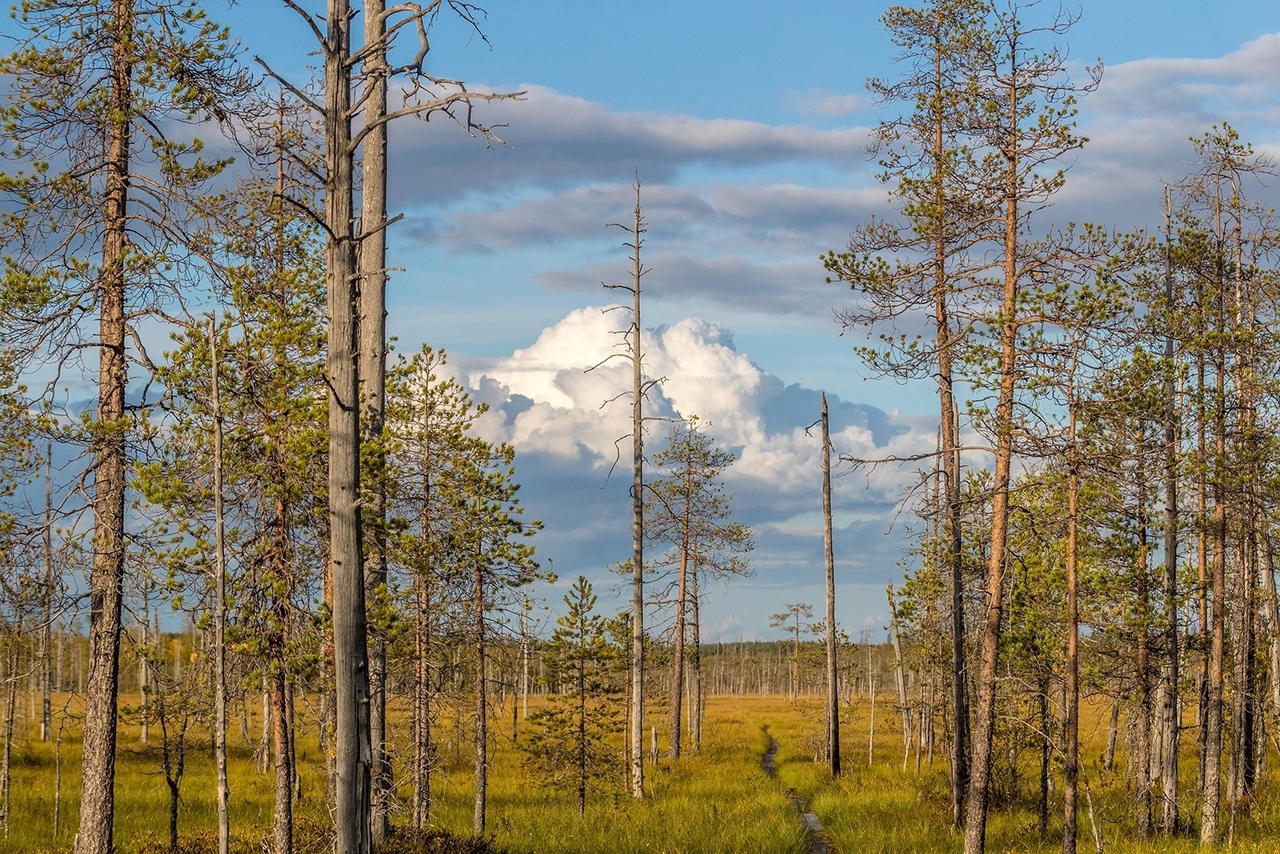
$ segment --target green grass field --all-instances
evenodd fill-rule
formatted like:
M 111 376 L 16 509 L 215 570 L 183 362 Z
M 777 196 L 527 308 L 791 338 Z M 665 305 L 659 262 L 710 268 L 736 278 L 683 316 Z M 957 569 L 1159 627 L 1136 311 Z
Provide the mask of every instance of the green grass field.
M 490 844 L 508 854 L 598 854 L 602 852 L 780 852 L 804 852 L 805 833 L 786 791 L 795 790 L 819 817 L 836 852 L 951 852 L 959 849 L 960 836 L 950 828 L 946 747 L 940 742 L 931 765 L 923 757 L 917 774 L 913 755 L 904 772 L 900 719 L 889 700 L 878 703 L 874 752 L 868 757 L 869 702 L 860 697 L 844 710 L 842 729 L 843 774 L 836 780 L 814 754 L 823 723 L 817 699 L 805 699 L 793 706 L 785 697 L 712 697 L 701 752 L 674 763 L 664 758 L 646 769 L 649 797 L 639 801 L 623 794 L 620 776 L 612 791 L 592 792 L 584 820 L 578 817 L 572 791 L 545 787 L 528 775 L 512 742 L 510 708 L 495 714 L 488 811 Z M 78 741 L 63 735 L 57 833 L 54 826 L 56 767 L 54 746 L 27 734 L 13 747 L 10 827 L 0 850 L 20 852 L 69 851 L 76 824 Z M 1166 852 L 1199 849 L 1195 836 L 1143 843 L 1134 838 L 1134 799 L 1125 781 L 1126 756 L 1118 755 L 1114 771 L 1103 773 L 1099 758 L 1105 734 L 1095 708 L 1082 729 L 1085 742 L 1082 775 L 1092 801 L 1092 815 L 1081 790 L 1080 851 L 1095 851 L 1094 827 L 1106 852 Z M 157 756 L 140 743 L 137 728 L 123 729 L 118 757 L 116 839 L 120 852 L 147 854 L 167 850 L 168 794 Z M 994 852 L 1048 852 L 1061 850 L 1060 787 L 1051 791 L 1048 830 L 1042 837 L 1034 799 L 1038 780 L 1029 753 L 1014 797 L 1005 792 L 991 816 L 987 850 Z M 261 775 L 236 726 L 230 732 L 233 851 L 260 853 L 270 825 L 270 775 Z M 184 852 L 214 851 L 213 765 L 207 732 L 193 732 L 182 789 L 180 818 Z M 441 746 L 441 769 L 434 779 L 433 824 L 460 836 L 470 835 L 472 792 L 468 747 L 446 740 Z M 299 854 L 328 851 L 323 768 L 313 728 L 304 724 L 297 738 L 304 796 L 297 809 Z M 1273 851 L 1280 836 L 1280 816 L 1273 770 L 1266 770 L 1250 809 L 1237 811 L 1230 846 L 1241 852 Z M 1190 791 L 1195 781 L 1194 740 L 1184 739 L 1182 812 L 1195 825 L 1200 807 Z M 776 780 L 766 776 L 761 763 L 771 737 L 779 742 Z M 664 733 L 664 722 L 655 716 L 650 722 Z M 409 819 L 400 812 L 393 820 L 402 825 Z

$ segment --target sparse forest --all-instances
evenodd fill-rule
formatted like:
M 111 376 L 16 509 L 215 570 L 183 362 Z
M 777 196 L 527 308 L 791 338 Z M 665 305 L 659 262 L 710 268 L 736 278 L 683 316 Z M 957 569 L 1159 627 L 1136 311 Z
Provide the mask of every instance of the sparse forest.
M 1055 222 L 1052 209 L 1088 141 L 1076 125 L 1105 68 L 1068 61 L 1067 41 L 1080 11 L 1034 3 L 938 0 L 888 8 L 880 21 L 896 52 L 894 75 L 867 80 L 883 120 L 868 135 L 886 201 L 838 247 L 811 247 L 862 372 L 928 386 L 938 439 L 928 452 L 868 456 L 833 443 L 826 396 L 797 431 L 821 450 L 810 554 L 826 559 L 825 603 L 777 587 L 772 618 L 729 643 L 707 629 L 705 603 L 755 573 L 756 531 L 737 514 L 732 474 L 744 455 L 697 406 L 661 408 L 662 377 L 640 317 L 651 249 L 643 174 L 617 203 L 619 326 L 603 361 L 568 382 L 590 382 L 623 429 L 607 477 L 630 477 L 614 518 L 627 551 L 602 556 L 629 602 L 610 612 L 590 578 L 559 579 L 521 490 L 521 444 L 494 437 L 495 404 L 432 341 L 399 353 L 386 328 L 400 215 L 386 200 L 399 178 L 387 155 L 389 128 L 416 120 L 484 146 L 504 144 L 486 109 L 527 97 L 442 76 L 431 48 L 457 32 L 485 44 L 486 12 L 461 0 L 409 3 L 279 0 L 310 44 L 310 58 L 257 57 L 201 0 L 27 0 L 13 8 L 0 50 L 0 851 L 72 852 L 724 852 L 1272 850 L 1280 833 L 1280 614 L 1275 541 L 1280 528 L 1280 224 L 1264 201 L 1280 167 L 1224 121 L 1188 141 L 1186 174 L 1149 190 L 1166 201 L 1160 230 L 1124 230 L 1104 208 L 1089 222 Z M 832 470 L 854 479 L 891 470 L 913 481 L 898 511 L 912 534 L 880 630 L 838 623 L 842 555 L 833 544 Z

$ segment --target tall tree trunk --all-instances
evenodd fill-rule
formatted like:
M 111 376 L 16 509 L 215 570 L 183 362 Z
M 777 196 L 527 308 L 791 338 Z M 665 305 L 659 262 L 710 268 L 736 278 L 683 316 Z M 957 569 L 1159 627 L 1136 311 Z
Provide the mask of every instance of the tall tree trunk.
M 577 805 L 580 819 L 584 817 L 588 775 L 588 740 L 586 728 L 587 716 L 587 690 L 586 677 L 587 663 L 584 656 L 585 650 L 579 649 L 577 652 L 580 657 L 576 664 L 577 700 L 576 719 L 576 761 L 578 774 L 577 787 Z M 579 617 L 578 628 L 578 636 L 585 646 L 586 640 L 585 615 Z
M 51 700 L 53 673 L 52 642 L 54 565 L 52 539 L 52 479 L 51 472 L 53 444 L 50 439 L 45 462 L 45 500 L 42 536 L 43 540 L 44 578 L 42 593 L 42 620 L 40 632 L 39 679 L 41 693 L 40 740 L 47 743 L 52 737 L 52 714 Z
M 1164 478 L 1165 484 L 1163 590 L 1165 649 L 1163 704 L 1161 710 L 1163 734 L 1161 788 L 1162 797 L 1161 826 L 1164 833 L 1171 836 L 1179 830 L 1179 815 L 1177 799 L 1180 739 L 1179 688 L 1180 679 L 1177 570 L 1179 533 L 1178 486 L 1178 463 L 1179 441 L 1176 399 L 1177 381 L 1173 327 L 1173 284 L 1170 231 L 1171 201 L 1166 191 L 1166 243 L 1165 296 L 1169 327 L 1165 337 L 1164 438 Z
M 85 697 L 79 823 L 74 854 L 109 854 L 113 851 L 114 789 L 119 665 L 124 566 L 126 435 L 125 389 L 127 384 L 125 300 L 130 150 L 130 128 L 133 116 L 132 59 L 131 55 L 135 8 L 132 0 L 113 0 L 106 30 L 111 57 L 108 75 L 108 105 L 104 113 L 107 158 L 103 207 L 102 268 L 99 274 L 99 401 L 92 448 L 95 461 L 91 503 L 94 514 L 93 559 L 89 585 L 90 610 L 88 650 L 89 672 Z
M 691 707 L 690 748 L 696 753 L 700 751 L 703 720 L 705 711 L 703 674 L 702 672 L 700 623 L 700 597 L 697 569 L 691 574 L 691 589 L 690 593 L 692 646 L 690 661 L 693 676 L 690 700 Z
M 1079 703 L 1080 699 L 1078 642 L 1079 636 L 1078 580 L 1079 474 L 1078 450 L 1076 446 L 1076 407 L 1073 386 L 1069 392 L 1068 478 L 1067 509 L 1067 626 L 1065 666 L 1064 755 L 1063 854 L 1075 854 L 1077 847 L 1077 794 L 1079 771 Z
M 1138 705 L 1132 750 L 1135 769 L 1135 790 L 1137 813 L 1137 833 L 1143 839 L 1151 834 L 1152 805 L 1152 732 L 1153 702 L 1150 630 L 1153 620 L 1148 579 L 1149 565 L 1146 470 L 1140 459 L 1136 472 L 1136 502 L 1138 549 L 1138 560 L 1136 568 L 1138 612 L 1137 616 L 1135 662 Z M 1138 448 L 1146 447 L 1146 432 L 1139 429 L 1135 443 Z
M 473 623 L 475 662 L 474 680 L 476 685 L 475 758 L 473 821 L 473 830 L 476 835 L 483 835 L 486 824 L 487 785 L 487 693 L 483 571 L 477 553 L 473 592 L 474 600 Z
M 1207 845 L 1216 844 L 1219 836 L 1221 785 L 1220 786 L 1223 709 L 1227 541 L 1226 499 L 1224 486 L 1226 406 L 1224 384 L 1224 365 L 1220 357 L 1216 366 L 1217 392 L 1215 402 L 1216 451 L 1213 472 L 1214 511 L 1212 527 L 1214 542 L 1211 584 L 1210 646 L 1206 666 L 1206 702 L 1203 759 L 1201 843 Z
M 826 590 L 825 638 L 827 695 L 826 699 L 827 725 L 827 753 L 832 776 L 839 776 L 841 771 L 838 684 L 838 651 L 835 612 L 835 585 L 830 458 L 831 453 L 828 406 L 824 390 L 821 400 L 822 457 L 822 504 L 824 524 L 824 555 Z
M 213 417 L 213 484 L 215 559 L 214 595 L 215 599 L 214 630 L 214 727 L 213 736 L 216 776 L 216 801 L 218 824 L 218 854 L 229 854 L 229 816 L 228 811 L 229 791 L 227 770 L 226 721 L 227 702 L 225 637 L 226 615 L 226 569 L 225 526 L 223 504 L 223 433 L 219 376 L 220 370 L 216 323 L 211 316 L 208 326 Z
M 673 760 L 680 759 L 681 745 L 685 661 L 686 608 L 688 584 L 689 542 L 689 528 L 690 524 L 688 500 L 686 500 L 682 521 L 680 562 L 678 571 L 676 613 L 673 658 L 673 672 L 669 729 L 669 757 Z
M 362 542 L 360 473 L 360 410 L 356 302 L 357 276 L 352 235 L 353 213 L 353 171 L 351 119 L 350 3 L 346 0 L 328 0 L 326 45 L 324 50 L 326 163 L 325 220 L 327 230 L 326 271 L 328 306 L 327 374 L 329 390 L 329 507 L 331 600 L 336 733 L 336 784 L 335 825 L 337 854 L 365 854 L 371 850 L 371 752 L 369 726 L 369 675 Z
M 895 683 L 902 721 L 904 750 L 903 771 L 907 770 L 912 738 L 912 728 L 911 713 L 908 702 L 904 667 L 898 628 L 898 619 L 893 587 L 891 582 L 887 589 L 888 603 L 890 614 L 890 636 L 894 658 Z
M 3 728 L 3 742 L 0 746 L 0 817 L 3 821 L 4 837 L 8 839 L 11 822 L 11 759 L 16 710 L 17 686 L 19 679 L 20 656 L 18 639 L 23 636 L 23 624 L 20 618 L 14 627 L 14 633 L 9 639 L 8 659 L 5 663 L 5 694 Z
M 643 752 L 644 720 L 644 638 L 643 605 L 644 573 L 643 547 L 644 539 L 643 424 L 642 405 L 644 390 L 642 364 L 641 281 L 644 271 L 641 260 L 642 235 L 645 231 L 640 202 L 641 184 L 637 176 L 635 184 L 636 202 L 632 230 L 633 269 L 631 290 L 633 299 L 630 351 L 632 366 L 632 422 L 633 456 L 631 496 L 632 500 L 632 624 L 630 732 L 631 758 L 631 794 L 640 799 L 644 794 Z
M 1050 773 L 1052 750 L 1052 737 L 1050 733 L 1050 704 L 1049 700 L 1050 674 L 1043 670 L 1039 677 L 1036 691 L 1038 704 L 1038 723 L 1040 747 L 1040 755 L 1037 806 L 1039 836 L 1043 839 L 1047 836 L 1049 804 Z M 1067 837 L 1064 833 L 1064 851 L 1067 844 Z
M 387 574 L 386 535 L 386 478 L 384 449 L 386 336 L 385 327 L 387 184 L 387 77 L 385 0 L 364 0 L 364 135 L 362 151 L 359 319 L 359 374 L 365 438 L 374 444 L 372 481 L 365 497 L 363 517 L 371 534 L 368 540 L 366 596 L 379 597 L 385 589 Z M 385 631 L 380 625 L 371 638 L 370 660 L 371 818 L 372 841 L 379 845 L 389 833 L 389 803 L 393 789 L 392 767 L 387 749 L 386 688 L 387 653 Z
M 953 335 L 949 304 L 949 283 L 947 277 L 947 189 L 941 173 L 946 155 L 945 130 L 948 81 L 943 69 L 943 58 L 946 47 L 940 40 L 944 31 L 942 7 L 935 7 L 937 41 L 934 46 L 933 147 L 935 193 L 934 248 L 934 316 L 938 369 L 942 471 L 945 486 L 947 547 L 945 554 L 949 589 L 951 625 L 951 670 L 953 733 L 951 757 L 952 823 L 958 829 L 964 822 L 965 802 L 970 774 L 969 707 L 965 661 L 965 630 L 963 568 L 964 554 L 962 525 L 961 466 L 953 375 Z
M 1009 131 L 1005 196 L 1003 286 L 999 335 L 999 384 L 994 426 L 995 434 L 991 529 L 978 680 L 978 706 L 973 743 L 964 838 L 964 854 L 984 854 L 997 699 L 999 642 L 1002 630 L 1004 599 L 1004 576 L 1007 559 L 1007 530 L 1013 431 L 1014 399 L 1017 365 L 1018 229 L 1019 225 L 1018 110 L 1021 97 L 1016 82 L 1012 82 L 1008 91 Z
M 416 606 L 415 611 L 415 647 L 413 695 L 414 699 L 413 712 L 414 758 L 412 822 L 414 829 L 420 831 L 427 828 L 430 815 L 431 790 L 430 785 L 433 747 L 431 743 L 431 661 L 432 649 L 430 609 L 431 605 L 430 582 L 424 572 L 414 578 Z
M 1280 594 L 1277 590 L 1275 571 L 1274 551 L 1270 534 L 1264 531 L 1261 547 L 1261 572 L 1264 589 L 1264 614 L 1266 629 L 1269 635 L 1269 680 L 1270 686 L 1272 719 L 1280 722 Z
M 271 730 L 274 773 L 273 798 L 273 854 L 293 854 L 293 838 L 292 797 L 293 791 L 294 757 L 290 732 L 292 727 L 288 698 L 287 684 L 288 678 L 283 662 L 278 662 L 271 681 Z

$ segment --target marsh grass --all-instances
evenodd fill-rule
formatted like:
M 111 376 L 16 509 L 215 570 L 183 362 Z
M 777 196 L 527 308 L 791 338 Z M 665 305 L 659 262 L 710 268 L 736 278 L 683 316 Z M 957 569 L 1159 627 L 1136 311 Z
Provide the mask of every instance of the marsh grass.
M 585 818 L 578 818 L 573 791 L 547 787 L 528 773 L 511 735 L 510 710 L 499 711 L 491 758 L 488 837 L 459 850 L 516 854 L 607 854 L 611 852 L 802 854 L 804 831 L 786 792 L 793 789 L 821 819 L 837 852 L 924 854 L 957 851 L 961 837 L 950 828 L 947 762 L 940 744 L 933 763 L 903 771 L 900 721 L 890 700 L 877 703 L 875 749 L 868 764 L 869 702 L 857 697 L 842 713 L 843 774 L 834 780 L 816 752 L 823 726 L 819 699 L 805 699 L 793 706 L 784 696 L 710 697 L 702 752 L 646 768 L 648 797 L 638 801 L 623 793 L 621 776 L 612 790 L 590 793 Z M 17 740 L 13 755 L 12 815 L 8 839 L 0 838 L 0 852 L 69 851 L 75 829 L 80 745 L 69 726 L 62 743 L 61 819 L 58 837 L 53 836 L 54 750 L 31 735 Z M 1120 751 L 1113 771 L 1102 771 L 1099 758 L 1105 738 L 1102 707 L 1086 708 L 1082 774 L 1092 796 L 1094 817 L 1108 854 L 1151 854 L 1200 850 L 1195 830 L 1200 805 L 1191 793 L 1196 774 L 1194 737 L 1184 738 L 1182 813 L 1190 822 L 1186 836 L 1142 842 L 1134 837 L 1133 797 L 1126 775 L 1127 757 Z M 160 854 L 168 849 L 168 796 L 157 755 L 139 745 L 137 728 L 122 727 L 118 763 L 116 842 L 122 854 Z M 1056 765 L 1047 832 L 1041 837 L 1034 798 L 1033 755 L 1027 753 L 1015 792 L 1005 794 L 990 816 L 988 851 L 1038 854 L 1062 850 L 1060 770 Z M 230 744 L 234 854 L 260 853 L 270 828 L 271 776 L 259 774 L 251 752 L 233 728 Z M 179 821 L 184 854 L 216 851 L 213 770 L 207 733 L 198 729 L 191 738 Z M 442 768 L 434 780 L 433 824 L 465 840 L 471 832 L 472 780 L 466 734 L 442 728 Z M 330 850 L 323 766 L 312 727 L 305 720 L 297 738 L 305 798 L 298 806 L 297 854 L 323 854 Z M 1230 850 L 1256 854 L 1274 851 L 1280 835 L 1280 802 L 1274 753 L 1249 809 L 1237 811 Z M 1091 820 L 1081 789 L 1079 851 L 1094 851 Z M 765 776 L 761 760 L 772 738 L 779 742 L 776 781 Z M 426 841 L 403 850 L 436 852 Z M 408 817 L 400 811 L 392 821 L 405 825 Z M 1222 826 L 1231 825 L 1227 806 Z M 656 715 L 649 723 L 664 729 Z

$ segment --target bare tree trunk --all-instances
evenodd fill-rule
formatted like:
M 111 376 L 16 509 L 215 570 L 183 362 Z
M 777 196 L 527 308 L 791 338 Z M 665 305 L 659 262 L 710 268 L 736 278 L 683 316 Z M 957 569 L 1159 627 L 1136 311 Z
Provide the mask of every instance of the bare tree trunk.
M 352 234 L 353 210 L 353 175 L 351 117 L 350 3 L 346 0 L 328 0 L 326 41 L 324 50 L 326 163 L 325 220 L 328 236 L 326 250 L 326 278 L 328 299 L 329 471 L 329 513 L 336 735 L 336 801 L 335 808 L 336 854 L 365 854 L 371 850 L 371 752 L 369 726 L 369 678 L 362 540 L 360 475 L 360 410 L 356 299 L 357 279 Z
M 903 727 L 904 750 L 903 771 L 907 770 L 912 738 L 912 722 L 908 700 L 898 627 L 898 619 L 893 586 L 891 582 L 887 589 L 888 603 L 890 614 L 890 635 L 894 657 L 896 687 Z
M 1261 547 L 1261 572 L 1264 589 L 1264 614 L 1266 629 L 1269 634 L 1269 652 L 1271 705 L 1273 720 L 1280 721 L 1280 595 L 1277 591 L 1275 572 L 1274 552 L 1270 536 L 1264 532 Z
M 1226 495 L 1224 487 L 1226 403 L 1224 393 L 1224 366 L 1220 357 L 1216 366 L 1216 396 L 1215 400 L 1216 448 L 1213 477 L 1214 509 L 1212 528 L 1215 546 L 1212 564 L 1210 644 L 1207 667 L 1203 761 L 1201 842 L 1206 845 L 1217 844 L 1219 833 L 1221 787 L 1220 783 L 1223 711 L 1223 671 L 1224 667 L 1227 536 Z
M 485 832 L 487 788 L 487 695 L 483 573 L 477 553 L 474 574 L 474 598 L 473 626 L 475 649 L 475 665 L 474 678 L 476 685 L 475 753 L 476 757 L 473 818 L 473 830 L 476 835 L 481 835 Z
M 1039 788 L 1037 803 L 1039 837 L 1043 839 L 1047 836 L 1049 804 L 1050 770 L 1052 750 L 1052 739 L 1050 733 L 1050 705 L 1049 701 L 1050 679 L 1048 672 L 1043 672 L 1040 676 L 1036 691 L 1038 704 L 1038 723 L 1040 746 Z M 1066 846 L 1067 836 L 1064 832 L 1064 851 Z M 1070 841 L 1074 851 L 1074 837 Z
M 835 586 L 830 459 L 831 453 L 828 404 L 824 390 L 821 401 L 822 458 L 822 504 L 824 524 L 824 553 L 826 592 L 825 630 L 827 693 L 826 701 L 827 723 L 827 753 L 832 776 L 839 776 L 841 772 L 838 682 L 838 650 L 835 611 Z
M 1164 833 L 1171 836 L 1179 830 L 1179 815 L 1177 799 L 1180 739 L 1179 688 L 1179 631 L 1177 606 L 1179 591 L 1177 571 L 1179 533 L 1178 486 L 1178 458 L 1179 442 L 1176 400 L 1177 395 L 1174 338 L 1172 330 L 1173 290 L 1170 225 L 1171 201 L 1166 190 L 1166 246 L 1165 295 L 1170 327 L 1165 339 L 1164 438 L 1165 521 L 1163 590 L 1165 625 L 1165 662 L 1162 673 L 1164 685 L 1162 710 L 1163 730 L 1161 789 L 1162 794 L 1161 827 Z
M 52 656 L 52 632 L 54 628 L 54 477 L 51 472 L 54 461 L 54 445 L 51 438 L 45 459 L 45 523 L 43 533 L 45 546 L 45 588 L 41 592 L 42 618 L 40 628 L 40 741 L 52 740 L 52 728 L 54 724 L 54 706 L 52 702 L 52 680 L 54 676 L 54 660 Z M 143 712 L 143 722 L 147 713 Z
M 415 830 L 424 830 L 428 825 L 430 813 L 431 789 L 430 781 L 433 752 L 431 741 L 431 663 L 432 647 L 430 610 L 431 606 L 430 579 L 421 572 L 414 578 L 415 608 L 415 644 L 413 698 L 413 720 L 414 758 L 412 819 Z
M 20 618 L 14 627 L 15 634 L 8 640 L 10 648 L 5 669 L 5 705 L 3 725 L 3 743 L 0 747 L 0 818 L 3 824 L 5 839 L 9 837 L 11 818 L 11 755 L 15 723 L 18 674 L 20 663 L 18 638 L 23 637 L 23 624 Z
M 1146 506 L 1146 477 L 1145 466 L 1138 464 L 1136 498 L 1138 535 L 1137 598 L 1138 606 L 1135 660 L 1135 672 L 1138 706 L 1136 712 L 1132 756 L 1135 769 L 1135 795 L 1137 811 L 1137 832 L 1140 838 L 1150 837 L 1152 826 L 1152 726 L 1153 708 L 1150 630 L 1152 617 L 1148 579 L 1148 549 Z M 1144 437 L 1139 433 L 1137 445 L 1142 446 Z
M 643 548 L 644 539 L 643 424 L 642 404 L 644 392 L 643 373 L 641 311 L 641 279 L 645 272 L 641 260 L 642 236 L 645 231 L 640 202 L 641 183 L 638 176 L 635 183 L 636 202 L 631 237 L 633 271 L 630 289 L 633 298 L 629 348 L 633 375 L 632 399 L 633 479 L 631 488 L 632 508 L 632 625 L 630 733 L 631 755 L 631 794 L 640 799 L 644 794 L 644 754 L 643 750 L 644 722 L 644 638 L 643 605 L 644 573 Z
M 673 659 L 673 672 L 669 729 L 669 757 L 673 760 L 680 759 L 685 669 L 684 665 L 686 622 L 686 608 L 688 580 L 689 542 L 689 507 L 686 499 L 682 522 L 680 563 L 678 572 L 676 612 Z
M 141 634 L 138 658 L 138 683 L 140 724 L 139 742 L 144 745 L 148 742 L 150 717 L 148 690 L 149 686 L 149 654 L 150 650 L 148 632 L 149 606 L 144 599 L 143 614 L 140 622 Z
M 359 370 L 364 436 L 375 445 L 372 483 L 366 493 L 363 517 L 370 529 L 366 596 L 382 596 L 387 576 L 385 450 L 382 443 L 385 415 L 386 312 L 385 305 L 386 282 L 387 78 L 385 0 L 364 0 L 364 126 L 366 131 L 361 150 L 362 154 L 359 317 Z M 387 749 L 386 688 L 387 653 L 385 633 L 380 626 L 373 634 L 370 653 L 371 839 L 379 845 L 389 833 L 389 803 L 393 789 L 392 769 Z
M 520 648 L 521 658 L 521 702 L 522 706 L 521 715 L 522 719 L 527 719 L 529 714 L 530 676 L 529 664 L 530 656 L 530 639 L 528 625 L 528 616 L 531 605 L 526 591 L 524 598 L 524 603 L 521 613 L 520 622 L 521 644 Z
M 692 587 L 690 601 L 692 611 L 691 615 L 692 647 L 690 664 L 693 676 L 693 685 L 690 697 L 691 708 L 690 747 L 695 753 L 700 751 L 703 719 L 705 710 L 703 673 L 701 664 L 700 601 L 698 574 L 695 570 L 691 577 Z
M 218 823 L 218 854 L 229 854 L 229 832 L 226 730 L 226 663 L 225 642 L 226 608 L 225 596 L 226 582 L 225 526 L 223 504 L 223 433 L 219 378 L 220 371 L 216 324 L 212 316 L 208 324 L 213 417 L 213 455 L 215 563 L 214 666 L 215 674 L 214 697 L 214 726 L 213 737 L 216 772 L 216 799 Z
M 126 435 L 125 391 L 127 382 L 125 305 L 130 135 L 133 107 L 131 42 L 134 26 L 133 0 L 113 0 L 104 36 L 109 40 L 108 103 L 103 113 L 106 130 L 106 171 L 103 204 L 102 266 L 99 276 L 99 396 L 92 451 L 95 458 L 91 505 L 94 513 L 93 560 L 89 584 L 90 605 L 87 691 L 85 696 L 79 825 L 74 854 L 109 854 L 113 851 L 114 791 L 119 666 L 124 566 Z
M 1254 589 L 1257 573 L 1256 561 L 1257 545 L 1250 519 L 1246 519 L 1244 541 L 1240 550 L 1234 602 L 1235 621 L 1232 634 L 1231 751 L 1229 758 L 1228 787 L 1232 810 L 1252 793 L 1256 763 L 1254 738 L 1256 685 L 1255 674 L 1256 645 L 1254 627 L 1257 603 Z
M 1069 392 L 1069 447 L 1067 562 L 1067 629 L 1065 669 L 1066 697 L 1064 712 L 1064 814 L 1063 854 L 1076 854 L 1078 833 L 1077 812 L 1079 765 L 1079 703 L 1080 699 L 1078 642 L 1079 638 L 1078 576 L 1079 476 L 1076 440 L 1076 417 L 1073 386 Z
M 279 663 L 273 675 L 270 696 L 272 705 L 271 722 L 272 752 L 274 768 L 273 807 L 273 854 L 293 854 L 293 828 L 292 807 L 294 760 L 291 736 L 292 724 L 288 702 L 287 677 L 283 663 Z

